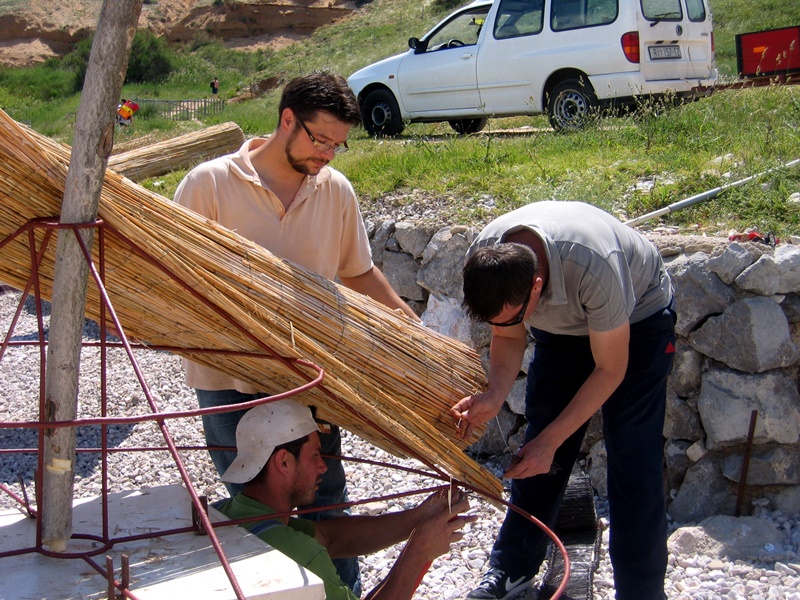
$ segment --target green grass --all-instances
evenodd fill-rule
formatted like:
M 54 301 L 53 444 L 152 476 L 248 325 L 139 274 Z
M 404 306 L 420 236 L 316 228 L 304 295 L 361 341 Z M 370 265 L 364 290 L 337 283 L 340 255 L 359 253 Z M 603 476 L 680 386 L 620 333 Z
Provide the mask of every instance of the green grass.
M 390 191 L 395 193 L 422 190 L 447 201 L 449 214 L 442 215 L 444 222 L 479 222 L 528 202 L 545 199 L 585 200 L 621 216 L 631 218 L 800 157 L 800 87 L 775 87 L 722 92 L 701 101 L 669 110 L 652 119 L 603 119 L 585 131 L 558 136 L 549 130 L 511 134 L 492 133 L 466 137 L 455 136 L 443 126 L 411 125 L 400 140 L 376 144 L 362 133 L 350 144 L 354 151 L 337 160 L 336 166 L 347 174 L 366 203 Z M 667 221 L 687 227 L 697 224 L 699 229 L 712 233 L 755 226 L 784 235 L 797 229 L 798 218 L 787 198 L 800 188 L 800 167 L 764 178 L 764 186 L 754 183 L 724 194 L 707 203 L 674 214 Z M 637 182 L 656 181 L 652 190 L 637 189 Z M 730 154 L 734 157 L 717 167 L 713 159 Z M 495 206 L 488 210 L 479 199 L 490 197 Z M 500 123 L 490 121 L 489 129 Z
M 337 158 L 333 165 L 348 175 L 366 208 L 390 194 L 397 205 L 436 199 L 439 223 L 479 224 L 525 203 L 545 199 L 589 201 L 624 218 L 632 218 L 724 184 L 766 170 L 800 156 L 800 85 L 719 92 L 708 98 L 681 107 L 645 106 L 636 117 L 602 119 L 582 132 L 559 135 L 550 130 L 544 117 L 491 119 L 485 134 L 457 137 L 447 124 L 410 124 L 398 139 L 376 142 L 359 129 L 351 132 L 351 152 Z M 279 76 L 282 80 L 325 67 L 346 76 L 364 65 L 406 49 L 409 36 L 420 36 L 450 11 L 416 0 L 374 0 L 350 18 L 318 30 L 309 40 L 275 52 L 232 52 L 200 33 L 192 43 L 174 49 L 175 71 L 161 84 L 125 85 L 121 96 L 171 99 L 209 97 L 208 82 L 215 76 L 221 80 L 221 96 L 228 99 L 258 80 Z M 714 234 L 753 226 L 784 236 L 797 230 L 800 213 L 788 198 L 800 188 L 800 167 L 776 173 L 665 218 L 663 222 Z M 59 140 L 70 143 L 80 95 L 47 100 L 47 77 L 40 69 L 0 70 L 0 106 L 14 117 Z M 800 23 L 800 4 L 769 0 L 752 5 L 741 0 L 712 0 L 718 65 L 729 78 L 735 74 L 734 34 Z M 134 126 L 118 131 L 117 144 L 143 136 L 156 140 L 224 121 L 238 122 L 247 136 L 269 134 L 277 122 L 277 91 L 254 100 L 228 104 L 222 114 L 199 122 L 174 123 L 142 114 L 134 118 Z M 186 171 L 143 182 L 149 188 L 170 198 Z M 713 159 L 728 155 L 733 157 L 718 166 Z
M 30 0 L 0 0 L 0 16 L 8 13 L 15 12 L 19 12 L 20 9 L 27 6 Z

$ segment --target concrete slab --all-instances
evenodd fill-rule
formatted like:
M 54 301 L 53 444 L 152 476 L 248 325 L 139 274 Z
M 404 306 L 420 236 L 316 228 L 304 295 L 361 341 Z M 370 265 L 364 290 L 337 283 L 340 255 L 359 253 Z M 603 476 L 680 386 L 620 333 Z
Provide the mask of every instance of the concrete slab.
M 120 578 L 121 554 L 129 555 L 131 590 L 140 600 L 163 600 L 187 597 L 215 600 L 235 600 L 235 594 L 208 537 L 185 533 L 117 544 L 109 550 L 92 558 L 104 568 L 106 555 L 113 557 L 116 579 Z M 320 579 L 240 527 L 230 526 L 215 529 L 245 597 L 252 600 L 321 600 L 325 598 L 324 587 Z M 0 559 L 3 583 L 0 598 L 10 600 L 101 600 L 107 598 L 107 582 L 83 559 L 50 558 L 37 553 Z M 111 537 L 116 538 L 191 526 L 191 505 L 188 493 L 182 486 L 174 485 L 109 495 L 109 527 Z M 0 552 L 22 548 L 35 546 L 36 522 L 17 511 L 0 512 Z M 74 531 L 81 534 L 101 535 L 101 506 L 99 498 L 76 500 L 73 513 Z M 89 540 L 71 540 L 67 552 L 80 552 L 87 548 L 98 548 L 100 543 Z M 211 508 L 210 512 L 213 523 L 225 520 L 224 516 Z

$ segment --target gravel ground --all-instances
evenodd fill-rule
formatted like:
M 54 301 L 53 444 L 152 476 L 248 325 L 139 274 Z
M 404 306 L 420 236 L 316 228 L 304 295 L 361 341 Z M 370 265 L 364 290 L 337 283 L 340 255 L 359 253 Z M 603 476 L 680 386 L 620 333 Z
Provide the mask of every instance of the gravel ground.
M 800 566 L 795 566 L 800 534 L 800 515 L 786 516 L 761 508 L 756 513 L 784 530 L 794 545 L 787 548 L 789 565 L 721 561 L 702 556 L 671 556 L 666 587 L 670 600 L 746 600 L 775 599 L 800 600 Z M 473 510 L 481 519 L 467 527 L 463 541 L 453 546 L 449 554 L 436 560 L 420 584 L 415 599 L 448 600 L 462 597 L 475 585 L 484 571 L 493 540 L 502 519 L 502 513 L 477 496 L 472 498 Z M 375 499 L 354 509 L 363 513 L 401 509 L 420 501 L 425 495 L 382 501 L 379 496 L 438 485 L 440 481 L 384 466 L 350 463 L 348 468 L 351 499 Z M 36 420 L 39 390 L 39 360 L 36 346 L 17 346 L 9 348 L 0 364 L 0 379 L 3 383 L 0 408 L 3 420 L 14 422 Z M 115 452 L 109 459 L 111 492 L 180 483 L 180 477 L 168 452 Z M 194 393 L 184 385 L 179 359 L 165 352 L 136 350 L 136 358 L 161 412 L 195 408 Z M 107 361 L 109 414 L 133 415 L 150 413 L 146 399 L 123 352 L 112 350 Z M 87 347 L 82 352 L 80 404 L 81 416 L 99 414 L 99 349 Z M 184 451 L 181 455 L 197 490 L 212 501 L 225 494 L 205 451 Z M 109 446 L 119 448 L 163 445 L 163 436 L 153 423 L 109 427 Z M 19 477 L 23 477 L 29 498 L 33 498 L 32 477 L 36 459 L 31 455 L 4 455 L 0 465 L 0 481 L 20 493 Z M 80 497 L 98 495 L 100 488 L 100 469 L 96 455 L 82 452 L 77 460 L 75 494 Z M 410 467 L 422 467 L 414 461 L 400 460 L 345 432 L 343 449 L 344 455 Z M 400 546 L 361 559 L 364 590 L 369 590 L 386 575 L 398 554 Z M 199 417 L 172 421 L 168 427 L 177 444 L 190 446 L 204 443 Z M 613 598 L 613 583 L 605 538 L 595 578 L 594 598 Z M 37 438 L 34 430 L 0 429 L 0 448 L 35 447 Z M 37 329 L 32 301 L 27 302 L 14 332 L 13 341 L 34 341 Z M 20 297 L 17 293 L 0 294 L 0 328 L 7 331 Z M 99 446 L 99 427 L 81 427 L 78 433 L 78 446 Z M 84 335 L 89 341 L 97 341 L 97 327 L 88 323 Z M 9 509 L 16 503 L 0 492 L 0 509 Z M 606 509 L 603 499 L 596 499 L 598 513 L 605 522 Z M 497 473 L 499 467 L 490 463 L 486 466 Z M 534 591 L 520 598 L 536 598 Z M 49 319 L 45 309 L 45 328 Z

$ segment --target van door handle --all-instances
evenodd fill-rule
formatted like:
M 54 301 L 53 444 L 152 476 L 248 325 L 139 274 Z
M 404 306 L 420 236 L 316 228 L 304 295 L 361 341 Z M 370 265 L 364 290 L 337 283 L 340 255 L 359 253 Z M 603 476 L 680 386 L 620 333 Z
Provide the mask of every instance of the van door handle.
M 473 53 L 466 53 L 461 55 L 461 58 L 465 60 L 475 57 Z

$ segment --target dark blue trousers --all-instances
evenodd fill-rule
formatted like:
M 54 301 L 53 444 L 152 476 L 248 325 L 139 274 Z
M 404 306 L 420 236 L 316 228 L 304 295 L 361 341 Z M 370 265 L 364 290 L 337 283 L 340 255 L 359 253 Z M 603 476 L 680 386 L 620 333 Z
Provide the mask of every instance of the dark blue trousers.
M 616 596 L 617 600 L 661 600 L 664 596 L 663 586 L 667 560 L 666 540 L 667 532 L 662 464 L 666 384 L 674 354 L 674 310 L 667 308 L 631 326 L 628 369 L 624 380 L 602 408 L 605 441 L 608 455 L 608 488 L 610 512 L 610 556 L 614 570 Z M 588 337 L 557 335 L 534 329 L 535 349 L 528 375 L 526 402 L 526 443 L 535 437 L 562 412 L 595 367 Z M 539 519 L 550 528 L 554 526 L 573 464 L 577 458 L 586 428 L 586 423 L 555 452 L 554 462 L 559 468 L 556 472 L 512 481 L 511 502 Z M 541 529 L 509 509 L 494 545 L 490 566 L 504 570 L 513 580 L 523 575 L 531 577 L 537 573 L 545 557 L 549 539 Z
M 344 503 L 348 501 L 345 475 L 341 459 L 325 459 L 328 470 L 324 473 L 313 504 L 298 508 L 322 507 Z M 201 416 L 208 447 L 236 447 L 235 433 L 239 421 L 246 411 L 234 411 Z M 199 406 L 205 408 L 234 404 L 265 397 L 269 394 L 248 394 L 233 390 L 220 390 L 212 391 L 196 389 Z M 361 591 L 360 572 L 357 557 L 332 559 L 341 578 L 359 597 Z M 330 425 L 330 433 L 320 433 L 321 452 L 326 455 L 341 456 L 341 431 L 336 425 Z M 221 476 L 236 457 L 236 451 L 218 450 L 210 450 L 211 459 Z M 338 517 L 350 513 L 350 509 L 332 509 L 303 514 L 303 519 L 316 520 Z M 224 483 L 231 497 L 244 490 L 244 484 Z

